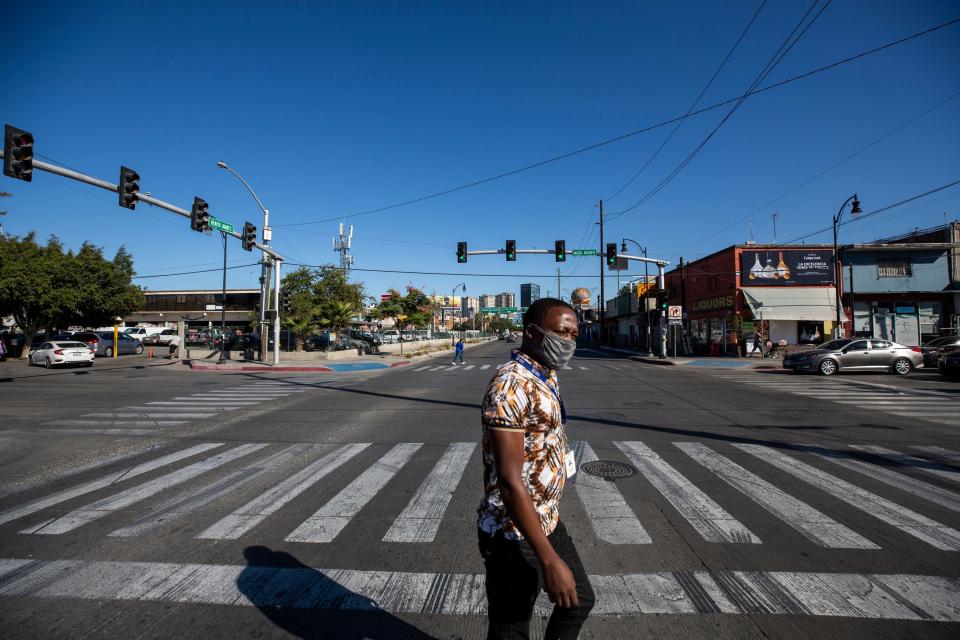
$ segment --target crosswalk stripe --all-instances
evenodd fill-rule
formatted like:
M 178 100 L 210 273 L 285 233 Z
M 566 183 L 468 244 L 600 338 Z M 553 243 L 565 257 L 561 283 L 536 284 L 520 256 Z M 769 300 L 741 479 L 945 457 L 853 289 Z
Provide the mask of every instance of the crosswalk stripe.
M 388 452 L 287 536 L 285 540 L 289 542 L 308 542 L 319 543 L 332 541 L 349 522 L 406 463 L 422 445 L 422 443 L 401 443 L 396 445 Z
M 581 370 L 588 370 L 589 368 L 585 366 L 579 366 L 578 368 Z
M 420 486 L 406 507 L 397 518 L 382 539 L 387 542 L 432 542 L 435 538 L 444 513 L 457 487 L 469 460 L 476 446 L 476 442 L 454 442 L 449 445 L 430 473 Z
M 146 403 L 149 406 L 187 406 L 200 407 L 225 406 L 238 407 L 249 406 L 259 404 L 259 401 L 229 400 L 218 401 L 213 399 L 205 401 L 186 399 L 179 399 L 172 401 L 153 401 Z
M 960 453 L 940 446 L 913 446 L 910 448 L 920 451 L 924 453 L 938 455 L 943 457 L 955 464 L 960 464 Z
M 214 442 L 200 444 L 153 459 L 137 465 L 129 469 L 111 473 L 96 479 L 46 496 L 31 502 L 0 513 L 0 525 L 68 500 L 111 485 L 117 482 L 124 481 L 192 456 L 221 446 L 225 443 Z
M 786 523 L 820 546 L 831 548 L 876 549 L 880 547 L 812 507 L 778 488 L 724 456 L 702 444 L 693 442 L 673 442 L 678 448 L 766 510 Z
M 438 366 L 434 366 L 428 370 L 432 372 L 435 371 L 442 369 L 444 369 L 446 365 L 440 365 Z
M 761 544 L 761 540 L 742 524 L 683 476 L 644 443 L 637 441 L 618 442 L 614 443 L 630 460 L 655 488 L 659 491 L 705 540 L 712 542 L 723 542 Z
M 902 506 L 782 453 L 770 447 L 744 443 L 734 443 L 733 446 L 745 451 L 866 513 L 875 517 L 892 526 L 941 550 L 960 550 L 960 532 Z
M 591 524 L 598 538 L 610 544 L 650 544 L 652 540 L 636 515 L 614 484 L 603 479 L 586 473 L 580 472 L 573 476 L 572 480 L 576 492 L 588 516 Z M 581 441 L 574 443 L 574 452 L 578 468 L 585 463 L 597 460 L 597 456 L 588 443 Z
M 864 451 L 893 462 L 911 467 L 923 472 L 934 475 L 955 482 L 960 482 L 960 472 L 943 465 L 925 459 L 908 455 L 876 445 L 848 445 L 854 449 Z
M 137 436 L 152 435 L 156 434 L 157 426 L 149 428 L 78 428 L 62 427 L 40 428 L 30 428 L 29 434 L 46 433 L 60 435 L 97 435 L 120 436 Z
M 310 464 L 215 523 L 200 533 L 196 537 L 202 539 L 236 539 L 256 526 L 326 476 L 368 447 L 371 443 L 352 443 L 338 448 Z
M 425 367 L 420 367 L 413 370 L 416 372 L 418 372 L 426 370 L 430 368 L 430 366 L 423 366 Z
M 176 401 L 180 401 L 196 403 L 203 403 L 216 404 L 221 403 L 238 404 L 242 403 L 249 404 L 258 404 L 261 400 L 252 399 L 248 400 L 239 398 L 226 398 L 222 400 L 212 395 L 198 395 L 196 396 L 192 396 L 176 397 L 171 400 Z M 163 401 L 158 402 L 152 402 L 148 404 L 158 404 Z
M 960 495 L 939 487 L 905 475 L 892 470 L 883 468 L 854 458 L 849 454 L 841 452 L 828 451 L 814 445 L 806 445 L 809 451 L 823 459 L 838 465 L 858 472 L 879 481 L 954 511 L 960 511 Z
M 213 482 L 199 486 L 174 497 L 162 504 L 153 511 L 130 524 L 108 534 L 113 537 L 135 537 L 151 533 L 231 492 L 239 489 L 276 468 L 317 447 L 317 445 L 299 443 L 287 447 L 261 460 L 256 461 Z
M 78 427 L 83 426 L 88 426 L 101 428 L 112 427 L 163 427 L 176 426 L 188 422 L 184 420 L 147 420 L 125 419 L 120 420 L 86 419 L 60 419 L 45 423 L 48 425 L 58 425 Z
M 471 364 L 472 365 L 466 365 L 464 368 L 464 370 L 470 370 L 474 368 L 476 366 Z
M 487 364 L 480 366 L 480 370 L 486 370 L 490 368 L 492 366 L 488 364 Z
M 117 412 L 113 413 L 103 412 L 97 413 L 84 414 L 88 418 L 175 418 L 194 419 L 212 417 L 217 413 L 175 413 L 165 412 L 161 413 L 145 412 Z
M 27 528 L 19 533 L 32 534 L 55 535 L 66 533 L 100 518 L 150 497 L 164 490 L 183 483 L 193 478 L 268 446 L 267 444 L 244 444 L 147 482 L 76 509 L 67 514 Z

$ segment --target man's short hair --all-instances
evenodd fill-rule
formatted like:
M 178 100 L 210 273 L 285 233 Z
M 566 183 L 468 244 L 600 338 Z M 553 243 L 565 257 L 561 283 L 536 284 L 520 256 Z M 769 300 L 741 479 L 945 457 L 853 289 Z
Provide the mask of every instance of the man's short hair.
M 553 309 L 560 307 L 573 312 L 574 308 L 568 303 L 562 300 L 555 298 L 541 298 L 532 303 L 528 308 L 523 317 L 523 322 L 524 328 L 532 324 L 534 324 L 542 327 L 543 320 L 550 314 Z

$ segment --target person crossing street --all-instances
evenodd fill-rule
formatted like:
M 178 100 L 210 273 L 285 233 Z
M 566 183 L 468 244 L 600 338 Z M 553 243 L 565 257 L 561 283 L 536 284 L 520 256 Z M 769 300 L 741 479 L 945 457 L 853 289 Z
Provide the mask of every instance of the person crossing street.
M 452 364 L 456 366 L 458 358 L 460 364 L 464 364 L 463 351 L 464 353 L 464 344 L 462 339 L 458 339 L 455 345 L 455 352 Z

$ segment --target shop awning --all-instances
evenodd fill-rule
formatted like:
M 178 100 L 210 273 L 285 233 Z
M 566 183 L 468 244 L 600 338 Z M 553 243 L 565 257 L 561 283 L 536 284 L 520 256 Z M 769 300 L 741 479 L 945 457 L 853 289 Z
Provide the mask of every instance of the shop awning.
M 835 304 L 836 292 L 834 287 L 801 287 L 785 286 L 781 287 L 742 287 L 745 298 L 755 318 L 766 320 L 832 321 L 836 321 L 836 308 Z M 841 309 L 841 321 L 847 321 L 846 317 Z

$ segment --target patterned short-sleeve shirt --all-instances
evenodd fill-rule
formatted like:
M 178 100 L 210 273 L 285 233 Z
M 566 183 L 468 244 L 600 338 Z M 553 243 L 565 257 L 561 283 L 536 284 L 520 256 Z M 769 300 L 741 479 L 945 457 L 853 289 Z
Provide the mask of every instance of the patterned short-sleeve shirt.
M 524 433 L 524 459 L 522 469 L 522 478 L 530 494 L 545 535 L 552 533 L 559 519 L 558 506 L 566 478 L 564 463 L 567 446 L 559 400 L 548 384 L 559 394 L 556 373 L 543 367 L 520 351 L 514 351 L 514 357 L 531 366 L 547 378 L 547 383 L 541 380 L 520 362 L 513 360 L 499 367 L 490 383 L 482 404 L 482 448 L 484 475 L 484 495 L 478 510 L 478 528 L 491 535 L 501 531 L 507 539 L 523 539 L 522 535 L 507 514 L 499 490 L 499 478 L 491 441 L 491 430 L 518 431 Z

